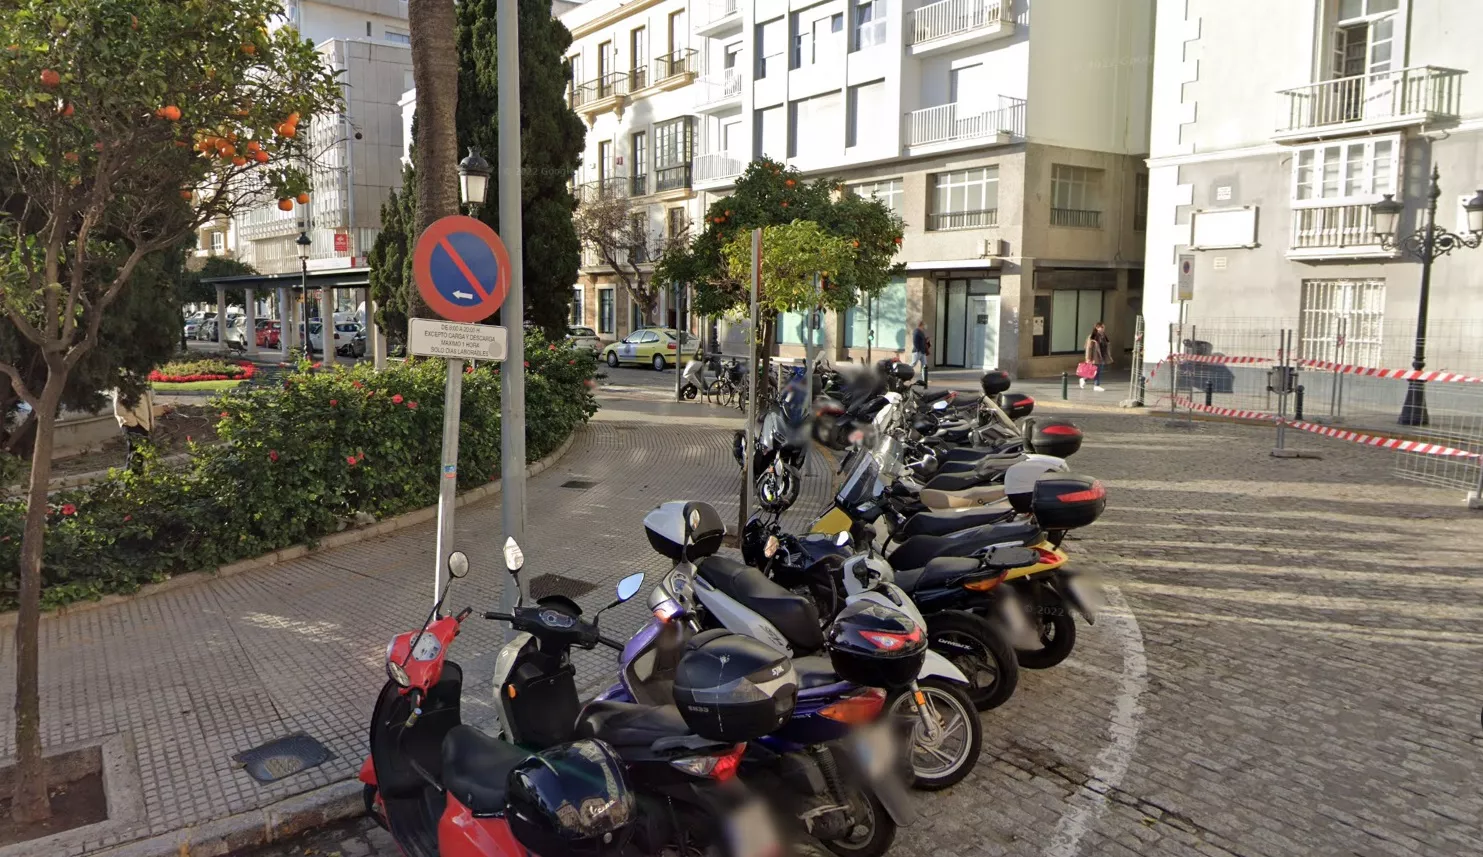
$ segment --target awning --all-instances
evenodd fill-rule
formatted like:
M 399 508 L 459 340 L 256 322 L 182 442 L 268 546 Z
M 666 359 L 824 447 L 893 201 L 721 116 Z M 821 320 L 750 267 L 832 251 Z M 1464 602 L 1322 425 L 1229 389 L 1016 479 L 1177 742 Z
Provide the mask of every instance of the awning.
M 300 273 L 240 275 L 205 279 L 201 282 L 212 286 L 236 289 L 249 289 L 270 291 L 283 288 L 298 290 L 305 281 L 309 289 L 332 289 L 365 288 L 369 286 L 369 267 L 341 268 L 308 272 L 306 277 Z

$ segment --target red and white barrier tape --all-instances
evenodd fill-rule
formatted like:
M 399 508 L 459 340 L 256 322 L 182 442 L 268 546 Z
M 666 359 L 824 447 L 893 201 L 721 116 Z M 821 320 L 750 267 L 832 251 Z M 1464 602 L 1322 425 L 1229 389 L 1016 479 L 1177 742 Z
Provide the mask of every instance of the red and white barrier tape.
M 1316 360 L 1305 360 L 1298 363 L 1305 368 L 1376 378 L 1411 381 L 1467 383 L 1483 383 L 1483 378 L 1469 376 L 1457 373 L 1437 371 L 1389 369 L 1367 367 Z
M 1238 419 L 1276 422 L 1284 422 L 1288 427 L 1336 439 L 1359 443 L 1368 446 L 1426 455 L 1466 458 L 1483 458 L 1483 454 L 1432 443 L 1373 435 L 1296 420 L 1284 420 L 1276 415 L 1260 411 L 1224 408 L 1200 404 L 1186 398 L 1176 397 L 1175 401 L 1180 405 L 1211 415 Z
M 1194 355 L 1181 353 L 1168 356 L 1158 362 L 1150 372 L 1149 376 L 1150 380 L 1156 375 L 1158 368 L 1166 362 L 1173 361 L 1183 363 L 1229 364 L 1252 364 L 1274 362 L 1274 358 L 1268 357 L 1237 356 L 1223 355 Z

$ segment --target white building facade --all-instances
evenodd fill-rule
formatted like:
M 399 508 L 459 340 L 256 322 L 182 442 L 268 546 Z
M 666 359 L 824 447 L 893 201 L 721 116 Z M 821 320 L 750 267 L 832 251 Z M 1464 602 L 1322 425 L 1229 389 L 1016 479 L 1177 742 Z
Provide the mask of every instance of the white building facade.
M 1131 341 L 1131 320 L 1142 300 L 1142 156 L 1146 154 L 1153 0 L 943 0 L 931 4 L 902 0 L 719 0 L 715 3 L 635 0 L 587 36 L 575 18 L 594 3 L 562 17 L 581 37 L 573 58 L 581 101 L 592 91 L 598 107 L 623 99 L 640 108 L 639 89 L 625 96 L 602 88 L 634 73 L 641 43 L 649 58 L 684 48 L 692 83 L 683 90 L 688 106 L 666 96 L 664 120 L 679 111 L 689 115 L 691 211 L 727 192 L 749 160 L 764 155 L 796 167 L 809 177 L 838 177 L 851 192 L 877 195 L 905 220 L 904 275 L 871 305 L 874 355 L 910 350 L 910 329 L 926 319 L 937 366 L 1002 367 L 1022 375 L 1054 373 L 1074 364 L 1093 323 L 1106 320 L 1116 342 Z M 835 358 L 864 356 L 867 314 L 863 308 L 827 318 L 825 336 Z M 614 158 L 637 159 L 631 130 L 594 124 L 588 164 L 607 163 L 594 146 L 610 146 Z M 802 318 L 788 316 L 779 327 L 779 351 L 788 354 L 801 351 Z M 654 122 L 653 112 L 617 121 Z
M 1483 17 L 1451 0 L 1259 0 L 1238 4 L 1206 0 L 1158 0 L 1154 66 L 1145 314 L 1149 325 L 1147 361 L 1154 362 L 1168 353 L 1167 329 L 1180 319 L 1214 328 L 1255 317 L 1296 330 L 1306 358 L 1334 359 L 1342 339 L 1345 363 L 1407 363 L 1419 300 L 1420 264 L 1383 247 L 1375 235 L 1369 206 L 1389 194 L 1406 205 L 1401 232 L 1419 229 L 1432 168 L 1442 175 L 1437 225 L 1456 232 L 1465 231 L 1461 205 L 1483 182 L 1483 92 L 1475 79 Z M 1450 324 L 1483 318 L 1483 259 L 1461 250 L 1435 263 L 1431 286 L 1431 333 L 1445 347 Z M 1177 264 L 1181 254 L 1193 257 L 1193 299 L 1182 305 L 1177 299 Z

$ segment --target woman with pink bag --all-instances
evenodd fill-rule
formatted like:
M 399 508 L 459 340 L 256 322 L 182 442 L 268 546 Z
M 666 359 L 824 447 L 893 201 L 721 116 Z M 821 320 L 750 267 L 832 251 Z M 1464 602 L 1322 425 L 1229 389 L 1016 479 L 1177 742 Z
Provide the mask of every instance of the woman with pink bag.
M 1103 322 L 1098 321 L 1086 340 L 1084 361 L 1077 366 L 1077 374 L 1080 380 L 1080 387 L 1085 388 L 1088 380 L 1093 380 L 1093 387 L 1096 392 L 1105 392 L 1101 382 L 1103 367 L 1111 363 L 1110 343 Z

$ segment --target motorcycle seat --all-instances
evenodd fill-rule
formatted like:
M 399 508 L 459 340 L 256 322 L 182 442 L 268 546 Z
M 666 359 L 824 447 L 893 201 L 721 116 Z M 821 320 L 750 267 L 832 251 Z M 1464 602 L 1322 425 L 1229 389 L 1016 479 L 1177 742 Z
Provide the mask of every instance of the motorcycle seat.
M 443 740 L 441 747 L 443 785 L 449 793 L 466 806 L 475 817 L 490 817 L 504 812 L 507 781 L 510 772 L 532 754 L 514 745 L 487 735 L 473 726 L 462 724 L 451 728 Z
M 625 747 L 649 748 L 657 741 L 667 738 L 691 735 L 691 730 L 674 706 L 652 706 L 612 701 L 597 700 L 588 703 L 579 714 L 575 730 L 575 737 L 603 740 L 621 751 Z
M 897 570 L 921 568 L 937 557 L 967 557 L 992 545 L 1002 544 L 1029 545 L 1040 539 L 1043 534 L 1038 524 L 1030 519 L 983 526 L 944 536 L 919 535 L 903 540 L 887 559 L 892 568 Z
M 922 404 L 930 406 L 934 402 L 954 396 L 956 391 L 946 389 L 923 392 L 919 396 L 919 400 Z
M 761 572 L 735 560 L 714 555 L 705 558 L 697 567 L 698 576 L 716 589 L 752 610 L 772 624 L 789 642 L 795 653 L 816 652 L 824 647 L 824 639 L 816 607 L 810 600 L 790 592 Z
M 920 535 L 943 536 L 967 529 L 1010 521 L 1016 514 L 1013 509 L 1001 506 L 979 506 L 945 511 L 921 512 L 911 516 L 898 531 L 898 540 Z
M 968 577 L 986 575 L 979 560 L 969 557 L 940 557 L 931 560 L 921 568 L 897 571 L 894 582 L 909 595 L 925 590 L 946 588 L 956 581 Z
M 822 655 L 812 655 L 804 657 L 793 658 L 791 662 L 797 678 L 799 691 L 829 686 L 843 681 L 836 671 L 829 657 Z
M 938 452 L 938 459 L 943 462 L 977 464 L 984 461 L 990 461 L 1011 456 L 1019 457 L 1020 453 L 1016 452 L 1011 453 L 1005 452 L 996 448 L 961 447 Z

